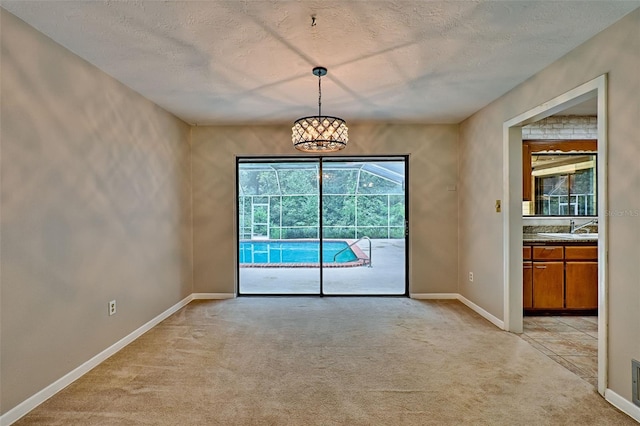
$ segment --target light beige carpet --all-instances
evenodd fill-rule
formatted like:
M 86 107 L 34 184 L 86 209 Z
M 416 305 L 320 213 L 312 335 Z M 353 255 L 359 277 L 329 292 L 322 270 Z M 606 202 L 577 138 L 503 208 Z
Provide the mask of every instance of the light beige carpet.
M 17 425 L 478 425 L 624 425 L 637 423 L 604 401 L 592 386 L 545 356 L 515 335 L 501 331 L 461 304 L 453 301 L 418 301 L 405 298 L 239 298 L 234 300 L 193 302 L 20 420 Z

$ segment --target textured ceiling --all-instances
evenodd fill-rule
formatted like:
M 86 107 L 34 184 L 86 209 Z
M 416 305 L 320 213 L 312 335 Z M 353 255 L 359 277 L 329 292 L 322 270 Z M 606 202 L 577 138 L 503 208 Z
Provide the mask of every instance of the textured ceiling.
M 327 66 L 329 73 L 322 81 L 323 113 L 344 117 L 348 122 L 359 121 L 454 123 L 461 121 L 639 6 L 640 1 L 417 1 L 234 1 L 2 1 L 2 7 L 139 93 L 191 124 L 265 123 L 286 122 L 317 112 L 317 78 L 310 72 L 315 65 Z

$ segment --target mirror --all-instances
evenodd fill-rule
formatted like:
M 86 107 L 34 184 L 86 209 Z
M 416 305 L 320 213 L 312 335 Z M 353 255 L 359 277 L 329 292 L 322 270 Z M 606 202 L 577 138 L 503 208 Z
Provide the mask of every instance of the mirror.
M 582 146 L 578 146 L 572 141 L 566 141 L 566 145 L 557 143 L 551 147 L 548 141 L 537 143 L 533 141 L 524 141 L 523 149 L 523 216 L 597 216 L 597 159 L 595 142 Z

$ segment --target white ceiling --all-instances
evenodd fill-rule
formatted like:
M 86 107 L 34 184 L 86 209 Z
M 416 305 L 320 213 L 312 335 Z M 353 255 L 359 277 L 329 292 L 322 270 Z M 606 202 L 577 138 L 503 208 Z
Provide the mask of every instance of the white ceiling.
M 327 66 L 329 73 L 322 81 L 323 113 L 354 121 L 458 123 L 639 6 L 640 0 L 572 1 L 372 1 L 355 0 L 323 1 L 2 1 L 2 7 L 139 93 L 191 124 L 268 123 L 291 122 L 298 117 L 317 113 L 318 81 L 311 71 L 317 65 Z

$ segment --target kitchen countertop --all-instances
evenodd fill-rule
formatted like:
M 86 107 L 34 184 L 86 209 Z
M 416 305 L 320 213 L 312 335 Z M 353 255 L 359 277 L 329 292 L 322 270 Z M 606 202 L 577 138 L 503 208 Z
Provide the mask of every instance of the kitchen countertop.
M 593 234 L 593 238 L 589 237 L 581 238 L 577 239 L 569 237 L 564 237 L 560 235 L 550 236 L 552 235 L 542 235 L 537 233 L 531 234 L 526 232 L 523 236 L 523 243 L 570 243 L 587 244 L 592 245 L 598 241 L 597 234 Z

